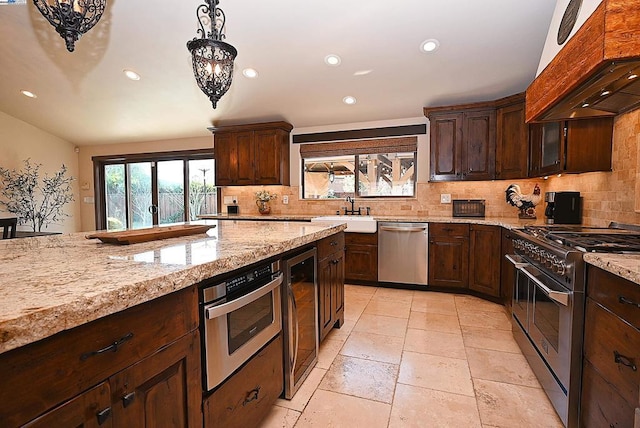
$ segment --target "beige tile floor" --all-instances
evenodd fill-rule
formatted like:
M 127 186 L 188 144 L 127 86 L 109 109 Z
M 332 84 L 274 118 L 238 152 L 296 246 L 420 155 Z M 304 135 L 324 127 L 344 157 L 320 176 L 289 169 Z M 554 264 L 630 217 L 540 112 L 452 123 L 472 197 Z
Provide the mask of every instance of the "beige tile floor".
M 503 427 L 563 427 L 560 421 L 512 336 L 509 319 L 502 306 L 470 296 L 348 285 L 345 289 L 345 323 L 341 329 L 334 329 L 321 345 L 318 363 L 292 401 L 279 399 L 260 428 L 291 427 L 367 427 L 480 427 L 484 428 Z

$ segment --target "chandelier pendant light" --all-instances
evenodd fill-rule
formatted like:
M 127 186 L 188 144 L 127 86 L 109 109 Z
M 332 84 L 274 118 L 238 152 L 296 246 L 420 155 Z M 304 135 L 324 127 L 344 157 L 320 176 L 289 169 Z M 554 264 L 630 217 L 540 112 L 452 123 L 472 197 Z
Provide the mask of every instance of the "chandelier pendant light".
M 75 47 L 75 43 L 81 35 L 88 31 L 97 24 L 104 12 L 106 4 L 106 0 L 33 0 L 34 4 L 65 41 L 68 52 L 73 52 Z
M 200 27 L 197 32 L 200 37 L 187 42 L 187 47 L 192 55 L 193 72 L 199 87 L 211 100 L 214 110 L 219 100 L 230 88 L 232 81 L 234 65 L 234 60 L 237 55 L 237 50 L 231 45 L 222 40 L 226 37 L 223 33 L 225 24 L 225 14 L 218 6 L 220 0 L 205 0 L 207 4 L 201 4 L 197 9 L 196 13 Z M 206 32 L 205 27 L 210 28 Z

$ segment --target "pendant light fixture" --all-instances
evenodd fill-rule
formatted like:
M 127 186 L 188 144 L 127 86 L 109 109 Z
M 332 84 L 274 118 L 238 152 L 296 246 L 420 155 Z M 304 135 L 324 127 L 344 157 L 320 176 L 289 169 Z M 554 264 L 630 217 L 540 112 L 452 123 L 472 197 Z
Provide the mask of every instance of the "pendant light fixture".
M 106 0 L 33 0 L 34 4 L 65 41 L 68 52 L 73 52 L 75 47 L 75 43 L 81 35 L 88 31 L 97 24 L 104 12 L 106 4 Z
M 214 110 L 219 100 L 228 90 L 231 86 L 235 59 L 238 51 L 231 45 L 222 40 L 226 37 L 223 33 L 225 24 L 225 14 L 218 6 L 220 0 L 205 0 L 207 4 L 202 4 L 198 7 L 196 12 L 200 27 L 197 32 L 201 37 L 187 42 L 187 47 L 192 55 L 193 72 L 199 87 L 211 100 Z M 204 27 L 210 28 L 207 32 Z

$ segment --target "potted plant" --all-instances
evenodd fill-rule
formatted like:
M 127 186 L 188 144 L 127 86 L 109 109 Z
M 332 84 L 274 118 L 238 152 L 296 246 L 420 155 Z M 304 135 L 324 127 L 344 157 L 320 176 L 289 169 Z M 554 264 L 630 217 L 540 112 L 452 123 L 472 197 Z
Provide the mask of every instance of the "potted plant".
M 30 159 L 25 159 L 24 164 L 24 169 L 17 171 L 0 167 L 0 180 L 2 184 L 0 206 L 5 208 L 9 212 L 15 214 L 18 219 L 18 224 L 29 224 L 34 232 L 41 232 L 43 226 L 47 227 L 51 223 L 56 221 L 60 218 L 68 215 L 63 210 L 65 205 L 74 200 L 71 185 L 73 177 L 67 175 L 67 167 L 63 164 L 61 168 L 51 177 L 46 174 L 40 179 L 40 171 L 41 164 L 31 164 Z
M 256 204 L 260 213 L 265 215 L 270 213 L 270 208 L 269 201 L 276 198 L 277 194 L 274 193 L 272 194 L 265 190 L 260 191 L 256 192 Z

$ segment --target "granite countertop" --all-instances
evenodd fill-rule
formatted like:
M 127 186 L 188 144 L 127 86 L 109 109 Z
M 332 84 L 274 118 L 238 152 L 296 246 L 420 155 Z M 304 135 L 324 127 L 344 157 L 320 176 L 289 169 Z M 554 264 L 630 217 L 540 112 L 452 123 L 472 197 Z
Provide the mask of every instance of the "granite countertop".
M 447 223 L 462 223 L 479 224 L 501 226 L 510 229 L 521 228 L 528 225 L 545 225 L 544 218 L 523 220 L 516 217 L 457 217 L 447 216 L 443 217 L 429 216 L 372 216 L 376 221 L 401 222 L 424 222 Z M 296 215 L 277 214 L 263 215 L 253 215 L 241 214 L 237 215 L 219 214 L 210 214 L 208 215 L 201 215 L 200 218 L 205 219 L 230 220 L 256 220 L 279 221 L 309 221 L 313 218 L 318 217 L 323 215 L 300 214 Z
M 601 253 L 585 253 L 583 258 L 587 263 L 619 276 L 630 281 L 640 284 L 640 254 L 623 254 Z
M 0 279 L 0 353 L 37 341 L 64 330 L 69 329 L 192 285 L 200 281 L 291 250 L 344 230 L 345 226 L 292 222 L 264 222 L 246 221 L 238 222 L 202 220 L 190 224 L 209 224 L 218 226 L 203 234 L 122 246 L 102 243 L 98 239 L 89 240 L 85 238 L 86 232 L 31 238 L 0 240 L 0 261 L 3 273 Z

